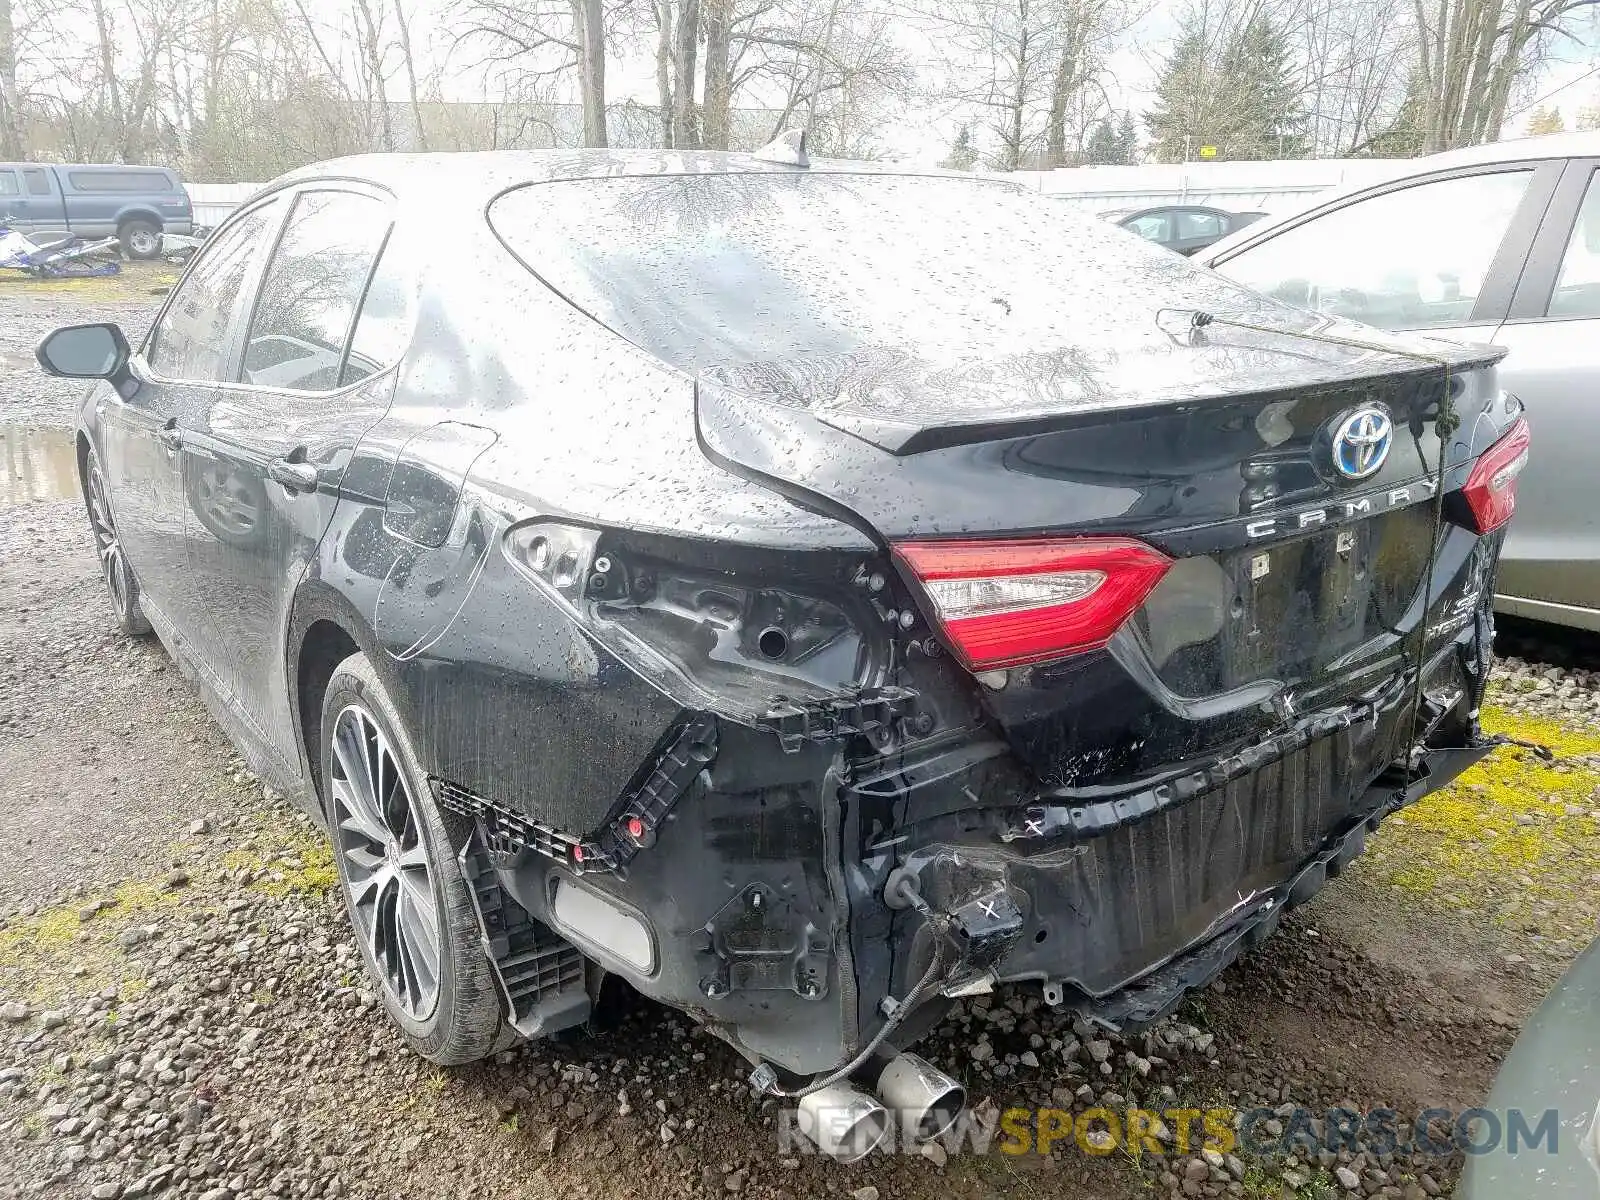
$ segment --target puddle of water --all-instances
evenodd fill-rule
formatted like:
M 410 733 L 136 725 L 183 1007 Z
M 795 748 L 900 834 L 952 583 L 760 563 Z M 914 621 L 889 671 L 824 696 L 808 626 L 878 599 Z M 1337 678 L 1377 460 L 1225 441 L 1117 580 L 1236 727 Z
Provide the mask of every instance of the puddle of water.
M 76 473 L 76 454 L 73 436 L 69 431 L 0 424 L 0 509 L 35 501 L 79 495 Z

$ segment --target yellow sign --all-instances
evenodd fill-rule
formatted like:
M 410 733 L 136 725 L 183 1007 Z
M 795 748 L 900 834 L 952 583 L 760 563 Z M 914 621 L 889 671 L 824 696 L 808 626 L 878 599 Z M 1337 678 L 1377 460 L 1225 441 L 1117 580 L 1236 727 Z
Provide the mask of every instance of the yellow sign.
M 1203 159 L 1213 159 L 1217 157 L 1218 153 L 1218 147 L 1214 145 L 1203 145 L 1199 147 L 1199 157 Z

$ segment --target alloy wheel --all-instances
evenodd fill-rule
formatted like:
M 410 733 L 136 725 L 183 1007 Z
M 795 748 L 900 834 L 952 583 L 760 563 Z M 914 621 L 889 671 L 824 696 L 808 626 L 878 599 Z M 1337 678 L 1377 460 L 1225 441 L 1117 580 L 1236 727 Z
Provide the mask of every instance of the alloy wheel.
M 140 228 L 132 231 L 129 236 L 129 248 L 136 255 L 142 257 L 154 256 L 159 246 L 159 235 L 150 230 Z
M 93 464 L 89 474 L 89 504 L 91 525 L 103 576 L 116 612 L 121 617 L 128 616 L 131 590 L 127 563 L 118 536 L 99 465 Z
M 331 770 L 332 821 L 337 852 L 341 856 L 343 884 L 358 933 L 392 1000 L 409 1016 L 422 1021 L 430 1015 L 439 997 L 443 941 L 433 876 L 416 808 L 390 743 L 371 714 L 359 705 L 349 705 L 340 712 L 335 724 Z

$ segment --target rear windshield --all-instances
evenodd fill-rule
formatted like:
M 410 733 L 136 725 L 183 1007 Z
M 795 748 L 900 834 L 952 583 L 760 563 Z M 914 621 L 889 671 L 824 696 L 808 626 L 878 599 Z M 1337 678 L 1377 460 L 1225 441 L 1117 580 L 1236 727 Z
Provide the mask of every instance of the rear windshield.
M 495 231 L 523 263 L 573 303 L 636 344 L 685 370 L 781 359 L 797 354 L 854 354 L 872 346 L 895 347 L 933 365 L 1062 345 L 1092 346 L 1123 341 L 1130 321 L 1146 326 L 1160 308 L 1235 309 L 1251 300 L 1238 287 L 1063 203 L 1008 184 L 978 179 L 813 172 L 597 178 L 528 186 L 503 195 L 489 210 Z
M 172 181 L 165 172 L 153 170 L 112 170 L 79 169 L 68 172 L 70 183 L 77 191 L 131 193 L 162 192 L 174 190 Z

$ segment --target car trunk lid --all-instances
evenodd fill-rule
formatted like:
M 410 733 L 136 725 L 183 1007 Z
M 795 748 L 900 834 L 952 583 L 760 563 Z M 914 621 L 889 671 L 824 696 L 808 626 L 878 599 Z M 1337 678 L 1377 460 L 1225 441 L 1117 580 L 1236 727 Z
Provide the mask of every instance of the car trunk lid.
M 1277 331 L 1218 329 L 1199 328 L 1194 361 L 1154 356 L 1170 368 L 1136 399 L 1115 400 L 1113 390 L 1050 415 L 1024 399 L 1008 412 L 993 370 L 982 398 L 963 408 L 957 379 L 902 376 L 891 398 L 873 408 L 871 390 L 832 390 L 803 407 L 774 396 L 750 371 L 703 380 L 697 401 L 702 445 L 721 463 L 855 523 L 894 549 L 924 612 L 973 677 L 1009 668 L 1008 690 L 979 689 L 984 703 L 1044 783 L 1061 784 L 1078 771 L 1064 723 L 1093 724 L 1070 700 L 1094 661 L 1110 656 L 1143 698 L 1194 733 L 1184 752 L 1200 752 L 1390 682 L 1418 661 L 1422 595 L 1466 613 L 1476 601 L 1462 558 L 1473 539 L 1464 529 L 1458 545 L 1441 529 L 1438 493 L 1459 487 L 1466 470 L 1471 429 L 1497 399 L 1492 350 L 1401 351 L 1380 335 L 1331 343 Z M 941 605 L 936 578 L 904 551 L 990 545 L 1111 548 L 1135 538 L 1171 561 L 1156 583 L 1072 655 L 976 658 Z M 1376 462 L 1337 464 L 1334 437 L 1361 413 L 1382 414 L 1392 429 Z M 1233 394 L 1183 395 L 1184 382 L 1204 372 L 1195 360 L 1230 371 Z M 1451 566 L 1428 578 L 1434 553 Z

